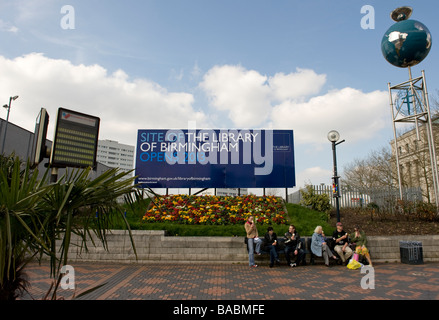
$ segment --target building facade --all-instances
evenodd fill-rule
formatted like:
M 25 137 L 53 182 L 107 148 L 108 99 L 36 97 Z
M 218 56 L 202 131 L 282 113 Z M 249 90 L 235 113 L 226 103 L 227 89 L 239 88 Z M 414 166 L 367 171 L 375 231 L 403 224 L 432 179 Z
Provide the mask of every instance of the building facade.
M 98 140 L 97 157 L 97 161 L 106 165 L 114 168 L 116 167 L 121 169 L 126 172 L 132 170 L 134 167 L 134 161 L 135 147 L 130 145 L 122 144 L 116 141 L 110 140 Z
M 241 196 L 248 195 L 248 188 L 212 188 L 202 192 L 201 195 L 207 195 L 226 196 Z
M 419 133 L 418 135 L 415 128 L 414 128 L 402 134 L 398 137 L 396 147 L 394 139 L 391 141 L 392 155 L 395 162 L 396 162 L 396 154 L 398 154 L 401 183 L 403 187 L 414 188 L 419 187 L 422 191 L 423 200 L 430 202 L 435 202 L 432 171 L 426 126 L 422 125 L 417 128 Z M 437 153 L 439 142 L 439 119 L 435 119 L 433 122 L 434 146 L 436 150 L 436 158 L 439 159 Z

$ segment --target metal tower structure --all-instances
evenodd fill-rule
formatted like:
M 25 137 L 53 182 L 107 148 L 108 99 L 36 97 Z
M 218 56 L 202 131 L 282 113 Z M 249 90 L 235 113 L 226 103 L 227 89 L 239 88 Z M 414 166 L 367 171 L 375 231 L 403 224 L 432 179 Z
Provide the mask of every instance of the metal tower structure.
M 381 46 L 382 52 L 386 60 L 393 65 L 402 68 L 408 68 L 409 80 L 393 86 L 388 82 L 389 95 L 392 118 L 397 171 L 400 195 L 400 199 L 403 200 L 402 188 L 402 184 L 396 127 L 396 123 L 413 123 L 416 131 L 417 140 L 420 140 L 419 128 L 423 125 L 425 126 L 431 165 L 433 186 L 436 204 L 439 204 L 438 188 L 439 178 L 436 151 L 425 74 L 422 70 L 422 76 L 415 78 L 412 77 L 411 67 L 420 63 L 428 54 L 431 48 L 432 42 L 431 35 L 427 27 L 420 22 L 415 20 L 409 20 L 413 10 L 409 7 L 400 7 L 391 12 L 391 17 L 396 23 L 388 29 L 382 40 Z

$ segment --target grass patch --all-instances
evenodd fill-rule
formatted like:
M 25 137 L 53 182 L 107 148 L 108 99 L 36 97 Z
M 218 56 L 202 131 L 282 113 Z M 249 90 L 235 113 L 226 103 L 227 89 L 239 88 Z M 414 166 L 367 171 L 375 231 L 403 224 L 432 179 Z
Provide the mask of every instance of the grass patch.
M 245 236 L 245 232 L 243 224 L 231 225 L 191 225 L 166 222 L 144 223 L 142 219 L 150 200 L 146 199 L 141 203 L 136 205 L 134 209 L 126 208 L 126 218 L 130 225 L 131 229 L 136 230 L 165 230 L 169 236 L 174 236 Z M 272 225 L 278 236 L 283 235 L 288 229 L 289 224 L 294 224 L 301 236 L 311 236 L 316 226 L 321 225 L 326 235 L 331 235 L 335 228 L 327 222 L 328 218 L 326 214 L 295 204 L 286 204 L 288 215 L 288 219 L 287 224 L 280 225 L 276 224 Z M 262 238 L 265 235 L 268 225 L 257 224 L 259 234 Z M 117 224 L 113 227 L 119 230 L 123 228 L 123 224 Z
M 297 204 L 290 204 L 286 204 L 286 205 L 291 223 L 295 225 L 297 230 L 301 236 L 311 236 L 317 226 L 321 225 L 323 229 L 326 236 L 330 236 L 334 232 L 335 228 L 328 223 L 328 218 L 327 214 L 321 212 L 315 211 Z

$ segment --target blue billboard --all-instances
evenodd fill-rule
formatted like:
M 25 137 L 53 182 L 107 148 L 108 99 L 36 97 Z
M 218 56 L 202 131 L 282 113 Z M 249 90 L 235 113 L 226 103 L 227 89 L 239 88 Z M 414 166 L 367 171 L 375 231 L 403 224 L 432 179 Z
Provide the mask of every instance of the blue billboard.
M 294 147 L 292 130 L 270 130 L 208 129 L 161 129 L 157 130 L 138 130 L 136 161 L 136 182 L 144 187 L 157 188 L 286 188 L 295 187 Z

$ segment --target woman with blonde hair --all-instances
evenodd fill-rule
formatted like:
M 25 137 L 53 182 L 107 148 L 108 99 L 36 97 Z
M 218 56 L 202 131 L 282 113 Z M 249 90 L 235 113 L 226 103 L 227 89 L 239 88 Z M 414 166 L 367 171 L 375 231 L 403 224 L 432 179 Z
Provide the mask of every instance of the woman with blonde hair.
M 321 226 L 317 226 L 314 231 L 311 241 L 311 249 L 312 253 L 319 257 L 323 256 L 325 263 L 326 266 L 329 267 L 329 258 L 333 258 L 334 260 L 338 260 L 337 259 L 332 253 L 330 249 L 327 245 L 325 236 L 323 230 Z

